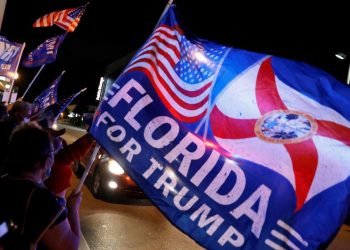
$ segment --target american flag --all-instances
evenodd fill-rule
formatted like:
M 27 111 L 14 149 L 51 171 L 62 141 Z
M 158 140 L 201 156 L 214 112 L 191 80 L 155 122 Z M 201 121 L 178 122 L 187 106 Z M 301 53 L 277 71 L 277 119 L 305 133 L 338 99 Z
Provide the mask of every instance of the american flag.
M 71 8 L 60 11 L 58 11 L 52 12 L 37 19 L 33 25 L 33 27 L 42 27 L 53 26 L 54 24 L 65 30 L 69 32 L 73 32 L 76 28 L 77 27 L 82 15 L 83 15 L 88 4 L 75 8 Z
M 210 102 L 210 92 L 219 64 L 223 58 L 227 49 L 225 46 L 213 46 L 209 44 L 201 44 L 190 40 L 186 38 L 171 12 L 168 12 L 155 30 L 152 35 L 146 43 L 135 56 L 124 72 L 139 71 L 144 72 L 148 77 L 160 98 L 169 111 L 179 120 L 191 123 L 196 122 L 205 116 Z
M 65 71 L 63 71 L 59 77 L 46 89 L 38 96 L 35 98 L 32 104 L 32 110 L 33 114 L 37 113 L 51 105 L 57 102 L 57 94 L 58 86 L 63 75 Z

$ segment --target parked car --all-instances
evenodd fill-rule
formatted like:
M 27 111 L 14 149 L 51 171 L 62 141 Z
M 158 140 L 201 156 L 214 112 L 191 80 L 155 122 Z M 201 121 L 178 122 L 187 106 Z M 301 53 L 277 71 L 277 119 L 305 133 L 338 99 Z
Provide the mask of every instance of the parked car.
M 115 160 L 109 157 L 107 153 L 101 147 L 91 167 L 87 177 L 87 183 L 93 195 L 97 198 L 131 197 L 145 197 L 142 191 L 136 184 L 125 172 L 122 166 Z M 90 150 L 80 161 L 79 163 L 74 164 L 73 169 L 74 172 L 79 175 L 83 172 L 88 164 L 90 157 L 92 153 L 93 149 Z

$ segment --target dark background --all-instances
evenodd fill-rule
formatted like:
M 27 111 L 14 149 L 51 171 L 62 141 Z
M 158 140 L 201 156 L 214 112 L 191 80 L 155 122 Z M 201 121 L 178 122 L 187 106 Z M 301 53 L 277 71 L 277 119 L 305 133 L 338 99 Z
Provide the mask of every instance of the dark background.
M 344 52 L 350 56 L 349 15 L 345 3 L 341 5 L 334 2 L 328 2 L 324 4 L 319 2 L 304 4 L 308 1 L 281 1 L 277 3 L 256 3 L 249 1 L 229 1 L 217 0 L 213 1 L 183 0 L 174 0 L 177 6 L 178 18 L 181 23 L 181 27 L 195 36 L 237 48 L 275 55 L 295 60 L 302 61 L 323 69 L 342 82 L 346 82 L 349 60 L 342 61 L 334 57 L 336 52 Z M 27 95 L 26 100 L 31 101 L 53 81 L 65 69 L 66 73 L 62 78 L 58 91 L 58 99 L 62 99 L 84 87 L 89 89 L 74 101 L 81 104 L 97 104 L 95 98 L 100 77 L 104 75 L 107 65 L 136 50 L 143 44 L 152 31 L 165 7 L 167 2 L 163 0 L 133 1 L 105 0 L 91 0 L 89 5 L 78 26 L 73 33 L 69 33 L 59 48 L 56 61 L 45 66 Z M 50 37 L 65 33 L 63 29 L 56 26 L 41 28 L 31 28 L 36 19 L 51 12 L 81 6 L 87 1 L 71 0 L 7 0 L 1 34 L 13 42 L 27 42 L 22 58 L 23 59 L 40 44 Z M 19 66 L 20 78 L 15 81 L 15 85 L 19 87 L 19 94 L 23 93 L 39 69 Z

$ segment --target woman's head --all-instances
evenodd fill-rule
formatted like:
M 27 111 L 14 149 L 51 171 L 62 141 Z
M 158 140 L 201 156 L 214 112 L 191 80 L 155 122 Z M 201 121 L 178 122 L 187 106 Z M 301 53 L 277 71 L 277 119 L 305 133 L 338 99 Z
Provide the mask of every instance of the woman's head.
M 9 145 L 9 152 L 6 163 L 5 163 L 7 171 L 12 175 L 20 175 L 24 173 L 33 172 L 40 170 L 46 169 L 51 167 L 53 163 L 53 153 L 54 151 L 51 138 L 49 133 L 40 128 L 37 124 L 33 123 L 18 126 L 12 133 Z
M 16 101 L 12 106 L 11 110 L 9 112 L 10 117 L 16 121 L 16 123 L 20 124 L 29 122 L 31 114 L 31 104 L 27 102 L 21 101 Z

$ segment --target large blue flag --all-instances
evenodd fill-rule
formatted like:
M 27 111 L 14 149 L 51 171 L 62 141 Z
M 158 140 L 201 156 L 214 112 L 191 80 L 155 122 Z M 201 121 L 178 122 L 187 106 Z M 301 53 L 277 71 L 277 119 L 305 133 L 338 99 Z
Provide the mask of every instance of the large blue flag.
M 201 40 L 191 40 L 184 34 L 175 18 L 174 7 L 170 6 L 151 36 L 107 92 L 96 113 L 90 132 L 109 154 L 116 159 L 172 223 L 207 249 L 313 249 L 325 247 L 340 228 L 349 208 L 350 182 L 350 89 L 326 73 L 309 65 L 273 56 L 240 50 Z
M 65 72 L 64 70 L 60 75 L 60 76 L 55 79 L 47 89 L 46 89 L 37 96 L 34 100 L 32 104 L 32 109 L 33 115 L 53 104 L 57 102 L 57 95 L 58 87 L 62 77 Z
M 14 42 L 10 42 L 6 37 L 0 36 L 0 75 L 6 77 L 10 79 L 10 81 L 14 79 L 21 56 L 22 51 L 24 47 L 24 44 Z
M 23 60 L 22 65 L 31 68 L 54 62 L 56 59 L 58 49 L 65 37 L 65 35 L 58 35 L 60 36 L 55 36 L 46 40 L 41 44 L 34 50 L 28 54 L 27 58 Z

